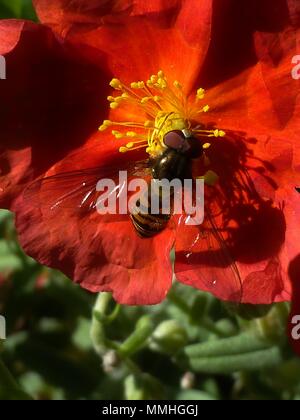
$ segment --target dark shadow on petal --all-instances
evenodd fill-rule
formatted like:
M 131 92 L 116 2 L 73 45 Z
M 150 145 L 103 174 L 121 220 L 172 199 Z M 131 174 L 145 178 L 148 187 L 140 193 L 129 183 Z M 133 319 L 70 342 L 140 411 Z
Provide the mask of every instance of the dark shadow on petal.
M 278 254 L 285 239 L 285 235 L 286 227 L 284 215 L 281 209 L 275 208 L 271 201 L 263 202 L 257 207 L 248 204 L 237 206 L 232 209 L 231 216 L 240 228 L 232 230 L 231 235 L 232 244 L 235 257 L 238 261 L 249 264 L 264 260 L 272 257 Z
M 0 101 L 0 117 L 1 145 L 2 149 L 17 150 L 31 148 L 31 165 L 34 169 L 34 176 L 40 175 L 55 163 L 63 158 L 71 151 L 85 143 L 90 135 L 95 132 L 104 117 L 107 108 L 106 99 L 110 76 L 105 69 L 105 58 L 92 48 L 62 44 L 49 30 L 40 28 L 23 31 L 19 44 L 7 57 L 7 78 L 1 86 Z M 8 163 L 2 162 L 1 168 L 7 168 Z
M 0 176 L 4 176 L 10 173 L 11 167 L 11 166 L 7 160 L 5 159 L 0 157 L 0 169 Z M 1 156 L 2 153 L 4 153 L 4 148 L 3 150 L 1 146 L 0 148 L 0 155 Z
M 222 298 L 247 302 L 271 303 L 282 291 L 283 285 L 280 251 L 285 241 L 286 223 L 284 212 L 284 203 L 274 203 L 276 188 L 276 169 L 271 162 L 265 162 L 255 155 L 252 149 L 257 141 L 253 138 L 247 139 L 243 133 L 228 132 L 224 139 L 213 139 L 211 146 L 206 152 L 205 165 L 199 170 L 203 173 L 209 170 L 215 172 L 219 177 L 218 183 L 213 186 L 205 185 L 205 211 L 203 224 L 189 231 L 189 227 L 184 225 L 185 221 L 181 222 L 182 235 L 187 235 L 189 243 L 180 238 L 181 248 L 176 254 L 176 272 L 183 279 L 186 272 L 193 276 L 193 281 Z M 261 296 L 255 295 L 260 287 Z M 239 272 L 239 266 L 243 271 L 243 276 Z M 185 282 L 189 283 L 187 274 Z
M 269 259 L 277 256 L 285 239 L 286 224 L 284 214 L 284 203 L 281 207 L 275 206 L 272 200 L 273 193 L 277 189 L 275 168 L 269 163 L 263 161 L 253 154 L 251 145 L 255 140 L 250 138 L 250 143 L 238 133 L 228 132 L 227 138 L 223 141 L 215 141 L 207 154 L 210 161 L 210 168 L 220 176 L 218 187 L 210 193 L 208 198 L 212 203 L 211 210 L 213 214 L 220 210 L 222 219 L 223 228 L 226 232 L 228 245 L 235 261 L 250 264 Z M 262 183 L 264 188 L 259 189 Z M 261 195 L 265 193 L 268 197 Z
M 255 31 L 278 33 L 288 26 L 290 22 L 289 15 L 289 10 L 287 0 L 215 0 L 214 5 L 212 28 L 212 39 L 205 63 L 198 80 L 197 84 L 208 88 L 218 84 L 225 80 L 233 77 L 257 62 L 257 58 L 254 46 L 254 36 Z

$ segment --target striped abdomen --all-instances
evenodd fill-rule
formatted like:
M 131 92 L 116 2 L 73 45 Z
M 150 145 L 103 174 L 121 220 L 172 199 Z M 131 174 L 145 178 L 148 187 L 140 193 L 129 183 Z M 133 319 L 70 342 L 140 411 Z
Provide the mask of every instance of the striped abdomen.
M 131 219 L 136 230 L 138 234 L 142 237 L 151 237 L 155 235 L 164 230 L 167 225 L 171 215 L 169 214 L 161 214 L 161 206 L 159 207 L 160 213 L 158 214 L 151 214 L 151 186 L 149 183 L 148 190 L 144 194 L 142 198 L 138 201 L 139 209 L 135 213 L 130 215 Z
M 143 237 L 151 237 L 157 234 L 166 228 L 171 216 L 171 212 L 168 214 L 163 214 L 160 192 L 156 188 L 152 194 L 156 194 L 156 198 L 159 203 L 159 210 L 158 214 L 151 214 L 151 184 L 149 184 L 148 189 L 144 194 L 141 199 L 142 204 L 139 203 L 140 210 L 130 216 L 134 226 L 139 235 Z M 152 162 L 152 176 L 154 180 L 159 180 L 166 179 L 170 181 L 177 179 L 183 180 L 186 175 L 190 160 L 184 154 L 170 148 L 169 148 L 158 158 Z

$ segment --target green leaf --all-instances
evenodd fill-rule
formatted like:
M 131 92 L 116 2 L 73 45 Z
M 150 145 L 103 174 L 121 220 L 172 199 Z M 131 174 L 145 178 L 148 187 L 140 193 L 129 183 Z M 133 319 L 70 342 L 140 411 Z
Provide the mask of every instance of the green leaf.
M 282 362 L 283 358 L 280 349 L 277 347 L 273 347 L 266 350 L 228 356 L 210 357 L 204 357 L 190 358 L 188 361 L 188 368 L 198 372 L 209 374 L 231 374 L 241 370 L 248 371 L 256 371 L 262 369 L 270 368 L 276 366 Z
M 218 340 L 208 341 L 200 344 L 196 344 L 185 347 L 184 354 L 188 357 L 205 357 L 231 355 L 237 355 L 243 353 L 251 352 L 259 350 L 267 349 L 271 344 L 267 341 L 262 339 L 251 332 L 247 332 L 239 335 L 228 338 Z

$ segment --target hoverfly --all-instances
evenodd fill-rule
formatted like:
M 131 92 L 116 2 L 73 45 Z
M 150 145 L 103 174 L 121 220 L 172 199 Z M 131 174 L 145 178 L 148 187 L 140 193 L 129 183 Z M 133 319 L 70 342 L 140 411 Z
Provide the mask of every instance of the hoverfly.
M 24 197 L 27 202 L 47 211 L 62 211 L 66 208 L 73 208 L 73 211 L 86 215 L 92 212 L 96 213 L 99 194 L 96 187 L 101 178 L 109 178 L 116 181 L 121 168 L 103 167 L 101 168 L 92 168 L 60 173 L 34 181 L 24 192 Z M 240 275 L 228 248 L 207 206 L 203 225 L 197 226 L 197 231 L 191 244 L 186 247 L 184 252 L 180 252 L 179 261 L 180 271 L 188 273 L 194 266 L 199 267 L 199 276 L 201 276 L 201 263 L 198 257 L 200 254 L 204 255 L 211 272 L 209 278 L 203 279 L 202 283 L 207 284 L 207 289 L 211 290 L 211 285 L 216 282 L 217 274 L 216 269 L 222 268 L 222 279 L 217 280 L 224 283 L 224 287 L 232 291 L 232 295 L 235 301 L 241 299 L 242 289 Z M 125 164 L 122 169 L 127 171 L 129 179 L 139 176 L 156 180 L 166 179 L 171 180 L 176 178 L 182 180 L 191 177 L 191 165 L 193 159 L 201 157 L 203 150 L 201 143 L 186 130 L 174 130 L 165 134 L 164 141 L 166 149 L 159 157 L 138 162 Z M 172 214 L 155 214 L 139 212 L 125 216 L 131 219 L 133 228 L 142 241 L 159 234 L 168 226 L 179 231 L 182 227 L 189 228 L 185 225 L 188 215 L 183 215 L 178 218 L 172 218 Z M 110 219 L 121 217 L 117 214 L 108 216 L 98 215 L 102 223 Z M 143 198 L 147 205 L 150 194 L 149 189 Z M 119 195 L 125 185 L 117 185 Z M 239 299 L 235 294 L 239 293 Z

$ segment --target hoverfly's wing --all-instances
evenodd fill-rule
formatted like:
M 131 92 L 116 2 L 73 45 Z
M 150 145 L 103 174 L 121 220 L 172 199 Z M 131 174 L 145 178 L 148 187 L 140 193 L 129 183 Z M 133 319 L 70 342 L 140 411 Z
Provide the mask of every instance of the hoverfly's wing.
M 243 293 L 242 282 L 238 269 L 233 257 L 224 232 L 222 228 L 222 219 L 221 214 L 215 214 L 211 207 L 205 206 L 203 223 L 199 225 L 189 225 L 190 220 L 190 216 L 184 215 L 177 218 L 176 252 L 175 273 L 178 280 L 189 285 L 212 293 L 217 297 L 221 299 L 236 302 L 241 302 Z
M 25 189 L 23 197 L 26 202 L 33 206 L 52 211 L 72 208 L 72 209 L 85 212 L 95 210 L 99 194 L 97 187 L 100 180 L 107 179 L 112 180 L 116 186 L 114 192 L 119 194 L 126 185 L 120 184 L 119 175 L 119 171 L 126 171 L 128 183 L 133 177 L 142 176 L 146 176 L 149 171 L 147 160 L 125 165 L 121 168 L 116 169 L 108 166 L 78 170 L 60 173 L 47 177 L 36 180 Z

